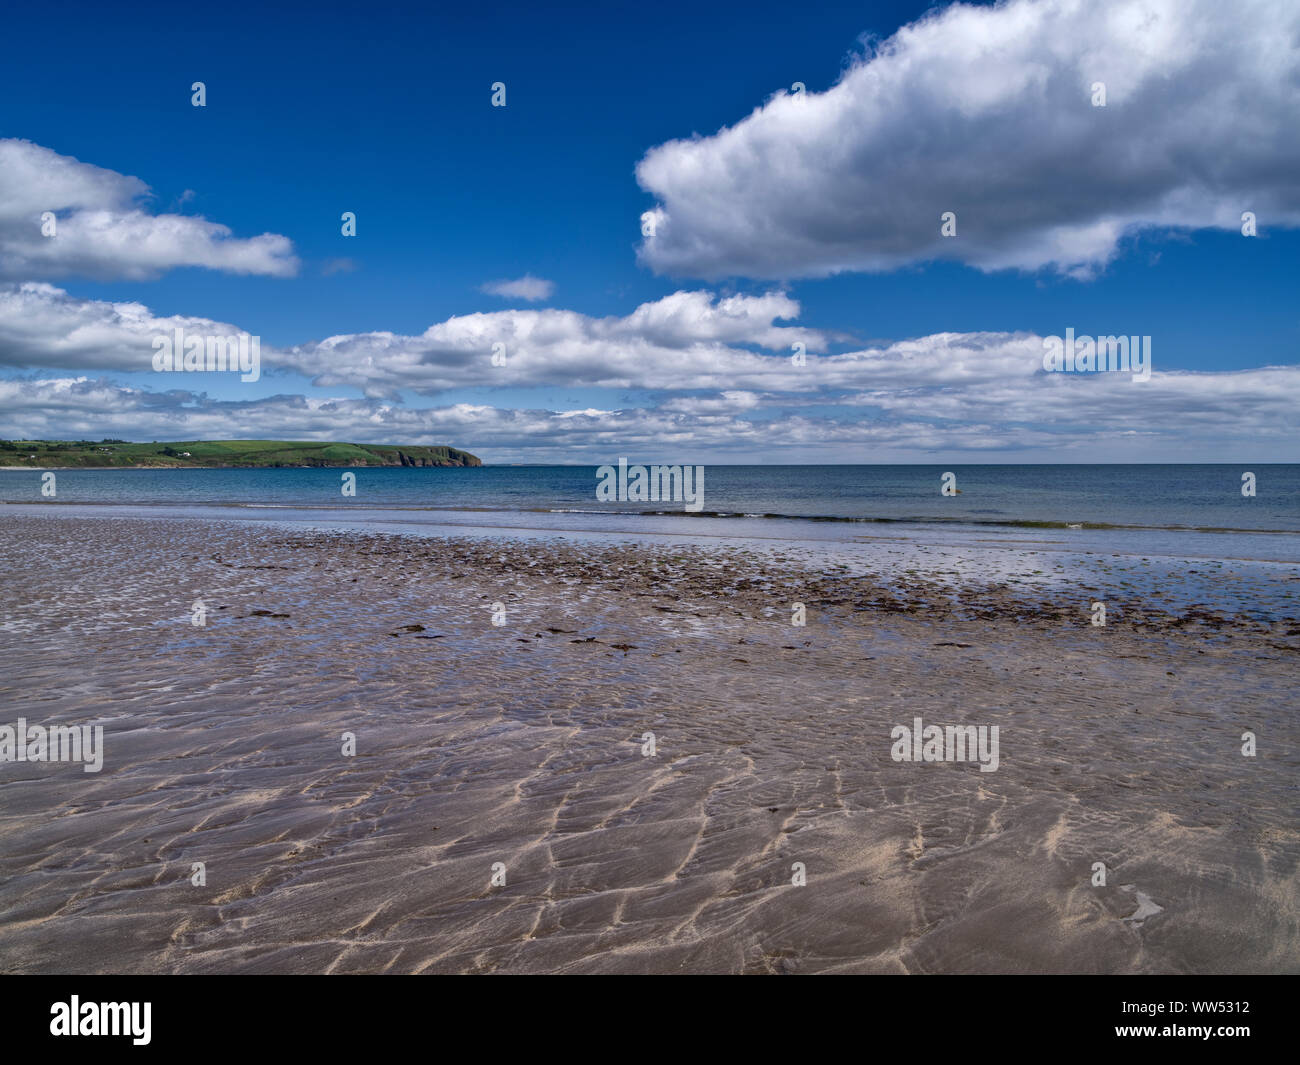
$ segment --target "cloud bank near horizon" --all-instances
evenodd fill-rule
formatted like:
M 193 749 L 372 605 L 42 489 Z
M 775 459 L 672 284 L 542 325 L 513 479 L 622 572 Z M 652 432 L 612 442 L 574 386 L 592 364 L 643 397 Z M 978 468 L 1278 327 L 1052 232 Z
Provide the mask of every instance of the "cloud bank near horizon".
M 1029 332 L 942 333 L 834 354 L 819 354 L 833 338 L 792 324 L 800 305 L 782 293 L 724 297 L 704 291 L 682 292 L 640 306 L 624 317 L 593 318 L 569 311 L 506 311 L 450 318 L 413 337 L 384 332 L 337 336 L 284 349 L 263 346 L 263 374 L 299 383 L 306 376 L 320 393 L 216 399 L 206 393 L 215 375 L 156 374 L 157 386 L 124 385 L 109 375 L 151 370 L 152 338 L 175 329 L 228 336 L 243 329 L 206 319 L 156 316 L 143 304 L 80 300 L 45 282 L 0 287 L 0 364 L 29 375 L 0 379 L 0 436 L 177 439 L 259 437 L 454 444 L 491 461 L 604 462 L 617 453 L 706 456 L 721 461 L 926 461 L 936 453 L 966 453 L 973 462 L 990 454 L 1078 461 L 1188 461 L 1265 448 L 1278 461 L 1295 455 L 1294 412 L 1300 408 L 1300 365 L 1210 373 L 1161 370 L 1158 348 L 1150 381 L 1138 382 L 1126 374 L 1075 375 L 1043 372 L 1044 338 Z M 456 400 L 449 392 L 492 389 L 592 388 L 609 395 L 609 405 L 571 410 L 530 409 Z M 443 398 L 442 405 L 418 407 L 402 401 L 401 392 Z M 499 337 L 507 344 L 507 366 L 493 366 L 490 351 Z M 649 397 L 630 409 L 619 403 L 618 394 L 631 388 Z M 810 352 L 803 366 L 789 356 L 796 341 Z

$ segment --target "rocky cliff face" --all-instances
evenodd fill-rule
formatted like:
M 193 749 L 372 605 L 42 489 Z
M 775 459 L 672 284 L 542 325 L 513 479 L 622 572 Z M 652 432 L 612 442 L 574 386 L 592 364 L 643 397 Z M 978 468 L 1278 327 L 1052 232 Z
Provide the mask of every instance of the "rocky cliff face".
M 400 466 L 421 467 L 477 467 L 482 465 L 481 460 L 474 455 L 454 449 L 449 449 L 448 459 L 438 459 L 427 456 L 413 456 L 399 450 L 397 455 Z

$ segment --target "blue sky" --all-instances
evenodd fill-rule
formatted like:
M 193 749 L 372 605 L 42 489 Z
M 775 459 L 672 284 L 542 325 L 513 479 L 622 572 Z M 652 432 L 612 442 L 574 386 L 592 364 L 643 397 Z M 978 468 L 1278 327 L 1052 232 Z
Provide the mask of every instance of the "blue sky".
M 55 5 L 11 11 L 0 81 L 0 145 L 31 145 L 0 160 L 0 259 L 0 283 L 14 290 L 0 321 L 0 436 L 271 436 L 456 444 L 496 461 L 590 461 L 629 452 L 651 459 L 818 461 L 1132 461 L 1133 437 L 1150 461 L 1218 457 L 1293 460 L 1296 375 L 1300 182 L 1295 165 L 1296 15 L 1289 5 L 1250 0 L 1229 19 L 1209 5 L 1117 0 L 1081 15 L 1068 0 L 1033 0 L 986 12 L 897 4 L 498 5 L 447 12 L 416 5 Z M 147 339 L 175 315 L 261 336 L 264 375 L 253 384 L 226 373 L 158 375 Z M 1068 326 L 1081 333 L 1150 335 L 1156 372 L 1149 382 L 1076 377 L 1044 381 L 1031 353 Z M 40 188 L 55 188 L 61 157 L 89 168 L 54 211 L 65 233 L 33 246 Z M 784 327 L 803 331 L 818 385 L 788 380 Z M 158 252 L 174 218 L 208 220 L 230 232 Z M 482 287 L 527 277 L 549 281 L 545 299 L 501 298 Z M 505 373 L 478 354 L 497 335 L 511 352 Z M 708 294 L 668 313 L 635 313 L 680 293 Z M 721 334 L 703 319 L 739 297 L 722 317 L 750 322 Z M 138 178 L 148 192 L 114 192 L 101 172 Z M 937 242 L 941 211 L 957 212 L 957 237 Z M 643 238 L 641 213 L 659 209 L 663 233 Z M 764 318 L 774 295 L 798 308 L 792 317 Z M 1107 108 L 1088 102 L 1093 77 L 1107 80 Z M 281 238 L 277 252 L 239 245 L 265 233 Z M 1257 210 L 1259 236 L 1243 237 L 1236 218 Z M 341 212 L 357 213 L 357 236 L 340 234 Z M 344 356 L 318 348 L 329 337 L 347 337 Z M 205 82 L 207 106 L 191 107 L 192 82 Z M 76 212 L 108 212 L 94 232 Z M 506 84 L 506 107 L 490 106 L 496 81 Z M 801 81 L 805 100 L 772 100 Z M 1036 409 L 1009 400 L 1041 389 Z

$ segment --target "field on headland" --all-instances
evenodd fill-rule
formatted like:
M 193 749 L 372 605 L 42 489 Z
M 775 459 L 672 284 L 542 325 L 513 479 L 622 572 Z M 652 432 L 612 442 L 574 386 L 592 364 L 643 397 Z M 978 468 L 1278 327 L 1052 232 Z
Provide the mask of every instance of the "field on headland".
M 391 446 L 342 443 L 257 440 L 197 441 L 138 443 L 107 439 L 97 443 L 90 441 L 40 441 L 0 440 L 0 466 L 19 468 L 163 468 L 230 467 L 234 468 L 324 466 L 481 466 L 478 457 L 452 447 L 411 445 Z

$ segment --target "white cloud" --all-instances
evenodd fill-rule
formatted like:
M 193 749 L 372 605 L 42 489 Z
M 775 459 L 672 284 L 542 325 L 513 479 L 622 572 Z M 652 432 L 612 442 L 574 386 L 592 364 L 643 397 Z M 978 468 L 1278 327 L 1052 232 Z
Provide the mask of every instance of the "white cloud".
M 288 237 L 267 233 L 247 239 L 234 238 L 228 227 L 199 218 L 173 214 L 151 215 L 136 203 L 150 192 L 140 179 L 90 165 L 24 140 L 0 139 L 0 279 L 22 280 L 77 276 L 99 279 L 149 280 L 174 267 L 199 266 L 236 274 L 292 276 L 299 266 Z M 56 227 L 52 237 L 42 233 L 42 214 L 53 213 Z
M 990 7 L 957 5 L 907 26 L 850 67 L 827 92 L 776 96 L 743 120 L 711 136 L 670 142 L 649 151 L 637 167 L 638 181 L 657 198 L 655 235 L 642 241 L 640 259 L 661 273 L 697 277 L 817 278 L 845 271 L 883 271 L 930 260 L 956 260 L 985 270 L 1049 268 L 1084 278 L 1111 260 L 1123 236 L 1148 227 L 1240 228 L 1242 211 L 1255 211 L 1262 227 L 1300 225 L 1300 143 L 1295 124 L 1300 108 L 1300 7 L 1290 0 L 1015 0 Z M 940 215 L 949 210 L 957 215 L 957 237 L 940 236 Z M 1092 84 L 1105 83 L 1106 107 L 1092 107 Z
M 828 343 L 827 333 L 775 322 L 799 315 L 798 303 L 779 293 L 721 298 L 707 292 L 680 292 L 640 306 L 625 317 L 594 318 L 563 310 L 513 310 L 454 317 L 433 325 L 418 337 L 384 332 L 341 335 L 282 349 L 262 344 L 263 367 L 303 373 L 321 387 L 353 386 L 376 398 L 393 397 L 402 389 L 428 394 L 464 387 L 553 385 L 674 390 L 724 388 L 736 374 L 763 379 L 781 372 L 789 360 L 764 358 L 738 344 L 788 352 L 796 341 L 814 352 Z M 78 299 L 47 282 L 0 285 L 0 366 L 27 369 L 140 371 L 151 368 L 153 338 L 179 327 L 197 334 L 258 333 L 257 328 L 185 316 L 158 317 L 142 304 Z M 490 359 L 495 343 L 505 344 L 506 366 L 494 366 Z
M 529 274 L 516 280 L 503 280 L 485 283 L 480 289 L 485 293 L 508 299 L 520 299 L 530 302 L 548 300 L 554 292 L 555 282 L 537 278 Z
M 493 461 L 607 461 L 610 454 L 697 455 L 723 461 L 928 461 L 937 452 L 1085 461 L 1217 461 L 1251 454 L 1282 462 L 1300 458 L 1294 419 L 1300 404 L 1300 365 L 1208 373 L 1161 369 L 1178 358 L 1153 337 L 1151 380 L 1140 382 L 1123 373 L 1079 375 L 1042 372 L 1044 339 L 1032 333 L 942 333 L 834 355 L 814 355 L 824 334 L 774 323 L 798 314 L 798 305 L 779 293 L 747 297 L 681 292 L 641 306 L 625 317 L 592 318 L 569 311 L 510 311 L 448 319 L 415 338 L 388 333 L 335 337 L 286 350 L 262 345 L 263 380 L 278 368 L 315 376 L 310 394 L 215 400 L 196 390 L 213 387 L 212 378 L 181 374 L 157 375 L 155 390 L 124 387 L 94 375 L 151 369 L 153 337 L 179 326 L 190 333 L 227 334 L 257 330 L 189 316 L 158 317 L 142 304 L 79 300 L 44 282 L 0 286 L 0 365 L 59 376 L 0 379 L 0 437 L 103 437 L 174 439 L 235 436 L 455 444 Z M 520 388 L 595 388 L 609 395 L 567 410 L 502 409 L 478 402 L 420 408 L 393 400 L 402 391 L 430 394 L 497 384 Z M 806 340 L 810 354 L 802 367 L 788 357 L 791 336 Z M 490 364 L 491 341 L 508 338 L 508 366 Z M 644 407 L 629 407 L 621 392 L 632 387 L 651 396 Z M 327 392 L 340 384 L 363 389 L 366 398 L 344 398 Z
M 146 306 L 135 302 L 111 302 L 79 299 L 46 282 L 0 285 L 0 365 L 22 369 L 63 369 L 130 372 L 152 370 L 154 336 L 169 335 L 178 327 L 197 335 L 230 335 L 245 331 L 229 324 L 188 316 L 156 317 Z
M 712 395 L 672 397 L 659 405 L 659 409 L 666 412 L 693 414 L 697 415 L 728 414 L 757 409 L 761 406 L 763 397 L 753 392 L 730 390 Z
M 797 398 L 793 405 L 780 396 L 675 397 L 655 408 L 546 411 L 464 403 L 422 408 L 369 399 L 290 395 L 226 401 L 180 388 L 155 392 L 87 378 L 0 379 L 0 436 L 11 438 L 75 438 L 182 439 L 239 437 L 401 443 L 451 443 L 495 462 L 604 462 L 618 454 L 635 454 L 647 460 L 821 462 L 934 461 L 935 454 L 1006 457 L 1022 461 L 1300 461 L 1293 415 L 1300 402 L 1300 367 L 1277 367 L 1227 373 L 1159 373 L 1139 385 L 1122 375 L 1025 375 L 935 387 L 927 384 L 846 395 Z M 189 384 L 176 374 L 166 384 Z
M 130 439 L 265 438 L 454 445 L 494 462 L 606 462 L 619 455 L 635 455 L 640 461 L 805 462 L 933 461 L 936 452 L 978 461 L 994 455 L 1021 461 L 1221 461 L 1227 456 L 1282 461 L 1298 459 L 1292 416 L 1300 397 L 1300 368 L 1290 367 L 1225 374 L 1172 374 L 1139 386 L 1109 377 L 1040 379 L 1033 397 L 1017 405 L 1015 393 L 1026 389 L 1022 381 L 976 391 L 934 395 L 858 397 L 880 407 L 877 417 L 830 420 L 772 407 L 759 418 L 664 409 L 555 411 L 499 408 L 466 403 L 418 409 L 371 400 L 282 395 L 242 401 L 220 400 L 188 391 L 150 392 L 83 377 L 19 381 L 0 379 L 0 436 L 11 438 L 126 438 Z M 1008 424 L 1003 417 L 1033 415 L 1033 424 Z M 1131 414 L 1139 407 L 1149 413 L 1139 422 Z
M 515 387 L 545 385 L 661 389 L 726 389 L 736 374 L 763 377 L 780 369 L 779 361 L 757 355 L 742 344 L 788 353 L 795 342 L 804 343 L 808 351 L 824 350 L 830 338 L 825 332 L 776 323 L 799 315 L 799 303 L 782 294 L 720 297 L 708 292 L 679 292 L 638 307 L 626 317 L 595 318 L 565 310 L 514 310 L 457 316 L 434 325 L 416 337 L 383 332 L 334 336 L 274 354 L 273 363 L 311 376 L 318 387 L 354 386 L 375 397 L 390 397 L 405 389 L 428 395 L 464 386 L 502 385 Z M 493 345 L 504 344 L 505 365 L 492 366 Z

